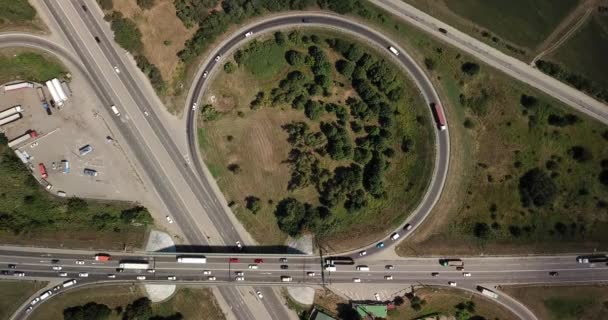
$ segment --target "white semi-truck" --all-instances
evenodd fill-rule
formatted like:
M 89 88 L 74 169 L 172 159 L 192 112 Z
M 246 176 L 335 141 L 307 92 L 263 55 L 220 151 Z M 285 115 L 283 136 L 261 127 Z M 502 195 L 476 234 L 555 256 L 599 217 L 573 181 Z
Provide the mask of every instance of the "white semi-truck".
M 202 256 L 179 256 L 181 257 L 177 257 L 177 262 L 180 263 L 200 264 L 205 264 L 206 262 L 206 257 Z
M 127 269 L 144 270 L 149 269 L 149 262 L 145 261 L 124 261 L 119 264 L 119 267 L 123 269 Z
M 58 79 L 57 78 L 53 78 L 51 81 L 51 82 L 58 94 L 61 100 L 65 102 L 66 100 L 67 102 L 67 97 Z
M 60 97 L 51 80 L 47 81 L 46 80 L 45 84 L 52 98 L 56 105 L 60 107 L 63 106 L 63 101 Z
M 0 119 L 6 118 L 7 117 L 18 113 L 23 112 L 23 107 L 22 109 L 21 105 L 17 105 L 13 107 L 0 112 Z
M 480 290 L 483 295 L 490 297 L 494 299 L 496 299 L 498 298 L 498 294 L 493 291 L 490 290 L 482 287 L 477 288 Z

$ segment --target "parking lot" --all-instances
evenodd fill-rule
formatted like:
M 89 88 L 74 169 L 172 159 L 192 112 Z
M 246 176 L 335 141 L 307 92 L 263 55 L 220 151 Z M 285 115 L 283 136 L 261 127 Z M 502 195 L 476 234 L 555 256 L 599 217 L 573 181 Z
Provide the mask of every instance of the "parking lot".
M 36 136 L 13 147 L 25 155 L 32 173 L 41 184 L 46 185 L 45 180 L 53 186 L 48 190 L 55 195 L 75 196 L 100 199 L 133 200 L 139 198 L 136 191 L 141 190 L 141 184 L 106 123 L 106 118 L 111 116 L 104 112 L 102 107 L 96 104 L 95 99 L 75 94 L 61 107 L 49 107 L 51 115 L 44 109 L 36 87 L 43 86 L 47 102 L 51 101 L 49 91 L 42 84 L 35 84 L 34 88 L 28 88 L 5 92 L 4 88 L 0 88 L 0 111 L 5 110 L 17 105 L 22 106 L 21 119 L 4 125 L 0 127 L 10 141 L 32 130 L 36 132 Z M 88 153 L 81 156 L 79 149 L 89 144 L 93 149 Z M 48 177 L 43 180 L 39 164 L 44 164 Z M 84 169 L 91 169 L 97 172 L 96 176 L 85 175 Z M 71 92 L 82 92 L 76 83 Z M 64 169 L 68 163 L 69 170 Z

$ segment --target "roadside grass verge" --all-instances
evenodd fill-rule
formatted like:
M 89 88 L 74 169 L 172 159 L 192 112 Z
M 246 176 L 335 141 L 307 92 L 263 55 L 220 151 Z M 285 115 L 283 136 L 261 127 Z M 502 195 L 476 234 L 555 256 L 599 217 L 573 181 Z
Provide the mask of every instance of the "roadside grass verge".
M 52 319 L 63 319 L 63 313 L 64 309 L 85 304 L 91 302 L 106 305 L 112 310 L 108 320 L 118 320 L 123 319 L 123 312 L 129 304 L 145 295 L 145 289 L 138 285 L 133 286 L 122 285 L 118 286 L 99 286 L 72 290 L 54 298 L 48 302 L 41 305 L 32 312 L 30 318 L 35 320 Z M 159 303 L 152 303 L 151 308 L 153 315 L 161 317 L 168 317 L 180 312 L 184 319 L 221 319 L 225 318 L 210 289 L 202 288 L 178 287 L 175 294 L 166 301 Z
M 523 303 L 540 319 L 570 320 L 581 319 L 606 319 L 608 316 L 608 287 L 601 285 L 575 285 L 571 286 L 505 286 L 500 289 L 515 299 Z
M 313 186 L 288 191 L 287 187 L 291 176 L 291 168 L 287 160 L 292 146 L 287 141 L 288 136 L 282 126 L 295 121 L 306 122 L 313 132 L 319 130 L 319 120 L 309 120 L 302 111 L 293 109 L 290 104 L 262 107 L 258 110 L 251 110 L 250 105 L 260 90 L 268 94 L 287 73 L 294 70 L 285 61 L 286 52 L 291 49 L 306 53 L 311 42 L 280 47 L 272 40 L 258 39 L 255 46 L 262 48 L 263 56 L 275 56 L 265 61 L 275 64 L 264 68 L 276 70 L 271 73 L 252 68 L 248 63 L 261 60 L 261 56 L 256 58 L 246 57 L 233 73 L 218 70 L 200 105 L 211 104 L 220 115 L 218 119 L 201 123 L 204 138 L 199 141 L 205 162 L 214 174 L 233 211 L 255 239 L 264 244 L 281 244 L 287 235 L 278 228 L 275 213 L 276 204 L 287 196 L 316 206 L 320 204 L 317 192 Z M 367 197 L 368 206 L 354 215 L 341 206 L 332 207 L 332 214 L 337 222 L 328 234 L 323 235 L 322 242 L 333 250 L 342 250 L 374 241 L 402 222 L 422 198 L 432 173 L 434 154 L 434 128 L 428 109 L 418 91 L 406 76 L 401 73 L 397 76 L 404 89 L 403 97 L 397 102 L 390 146 L 396 151 L 390 160 L 391 165 L 384 175 L 385 193 L 380 198 Z M 386 53 L 371 49 L 349 37 L 339 33 L 306 29 L 299 34 L 303 39 L 322 34 L 321 41 L 317 40 L 316 45 L 322 48 L 333 66 L 340 56 L 328 47 L 324 38 L 340 37 L 345 40 L 355 42 L 367 51 L 388 61 Z M 323 102 L 344 105 L 348 96 L 357 96 L 349 81 L 332 68 L 331 78 L 334 84 L 329 95 L 318 96 Z M 350 158 L 338 161 L 321 156 L 320 163 L 331 171 L 340 166 L 349 165 Z M 259 211 L 255 214 L 246 208 L 246 199 L 249 195 L 259 198 Z M 399 150 L 403 137 L 410 137 L 414 144 L 413 150 L 407 154 Z M 319 117 L 321 121 L 335 121 L 334 113 L 328 112 Z M 294 68 L 312 78 L 309 67 L 303 66 Z M 238 164 L 238 173 L 232 173 L 228 166 Z M 361 137 L 363 133 L 355 133 L 349 130 L 351 138 Z M 230 59 L 224 56 L 223 64 Z M 349 121 L 357 120 L 351 116 Z
M 149 224 L 152 224 L 152 219 L 146 209 L 135 204 L 123 202 L 89 201 L 77 198 L 62 199 L 52 195 L 42 188 L 29 171 L 6 144 L 1 144 L 0 149 L 0 191 L 0 239 L 1 243 L 58 247 L 67 246 L 77 248 L 132 249 L 141 247 Z
M 4 83 L 16 80 L 28 80 L 38 82 L 42 82 L 52 78 L 59 77 L 66 73 L 65 67 L 55 58 L 47 54 L 26 49 L 18 49 L 11 48 L 7 49 L 0 49 L 0 83 Z
M 0 30 L 3 31 L 15 30 L 32 31 L 41 31 L 45 29 L 45 27 L 41 20 L 37 17 L 35 9 L 29 4 L 28 0 L 0 0 Z
M 46 282 L 36 281 L 20 281 L 0 280 L 0 292 L 2 292 L 2 299 L 0 299 L 0 319 L 9 319 L 18 307 L 28 298 L 36 292 L 46 286 Z
M 449 47 L 442 44 L 371 5 L 368 9 L 374 25 L 379 27 L 406 49 L 423 65 L 426 58 L 432 61 L 430 73 L 443 96 L 450 128 L 451 144 L 450 174 L 442 197 L 425 224 L 409 239 L 398 248 L 399 254 L 451 254 L 555 252 L 577 250 L 590 250 L 601 246 L 607 242 L 606 206 L 605 201 L 608 197 L 608 188 L 600 183 L 599 175 L 608 155 L 607 141 L 604 137 L 607 128 L 598 122 L 578 113 L 561 103 Z M 557 187 L 551 204 L 523 207 L 519 189 L 520 178 L 529 170 L 537 167 L 543 169 Z M 471 76 L 461 70 L 466 61 L 481 65 L 479 70 Z M 533 107 L 524 107 L 521 102 L 523 95 L 537 97 Z M 574 119 L 572 125 L 559 122 L 567 117 Z M 585 155 L 583 160 L 574 154 L 582 150 Z
M 493 0 L 488 1 L 474 0 L 447 0 L 443 1 L 405 0 L 404 1 L 470 35 L 511 55 L 521 58 L 533 58 L 536 47 L 541 44 L 568 13 L 576 7 L 580 0 L 553 1 L 549 0 L 530 1 L 524 0 L 507 1 Z

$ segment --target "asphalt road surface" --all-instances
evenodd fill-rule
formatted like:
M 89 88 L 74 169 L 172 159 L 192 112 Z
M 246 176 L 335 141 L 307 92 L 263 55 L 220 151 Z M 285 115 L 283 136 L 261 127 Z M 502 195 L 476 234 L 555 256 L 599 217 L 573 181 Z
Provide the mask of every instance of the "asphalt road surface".
M 76 279 L 80 285 L 102 282 L 133 283 L 183 283 L 222 287 L 235 286 L 322 286 L 340 283 L 352 283 L 365 286 L 387 284 L 447 286 L 453 281 L 456 287 L 478 292 L 483 287 L 498 293 L 497 302 L 505 304 L 520 317 L 529 318 L 527 309 L 517 310 L 517 302 L 502 294 L 494 286 L 513 284 L 530 284 L 547 283 L 552 284 L 602 282 L 608 280 L 608 269 L 606 262 L 594 263 L 578 263 L 575 256 L 542 256 L 463 258 L 463 270 L 459 270 L 454 266 L 449 267 L 441 266 L 438 258 L 415 258 L 388 260 L 375 260 L 367 257 L 355 260 L 350 265 L 336 265 L 336 271 L 327 271 L 324 267 L 326 262 L 319 258 L 301 255 L 208 254 L 204 255 L 206 262 L 197 264 L 178 263 L 176 258 L 193 254 L 148 253 L 144 252 L 132 253 L 110 252 L 112 260 L 105 262 L 95 261 L 95 252 L 67 250 L 30 248 L 26 251 L 13 247 L 0 247 L 0 266 L 2 278 L 64 280 Z M 140 263 L 143 269 L 121 269 L 121 263 Z M 24 277 L 16 276 L 23 271 Z M 19 312 L 26 312 L 23 307 Z M 360 270 L 362 266 L 369 269 Z

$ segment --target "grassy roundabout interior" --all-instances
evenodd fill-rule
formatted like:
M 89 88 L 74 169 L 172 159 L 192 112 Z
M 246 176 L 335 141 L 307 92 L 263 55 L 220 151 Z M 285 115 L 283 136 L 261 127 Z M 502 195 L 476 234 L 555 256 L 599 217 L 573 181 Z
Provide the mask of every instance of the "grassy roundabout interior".
M 258 242 L 266 244 L 281 244 L 287 235 L 313 234 L 334 249 L 356 247 L 379 237 L 403 221 L 424 195 L 432 173 L 434 154 L 434 129 L 428 108 L 414 85 L 386 54 L 339 33 L 306 29 L 287 31 L 277 35 L 268 35 L 249 42 L 230 57 L 222 57 L 223 70 L 219 70 L 200 103 L 201 115 L 199 138 L 204 160 L 216 179 L 235 213 Z

